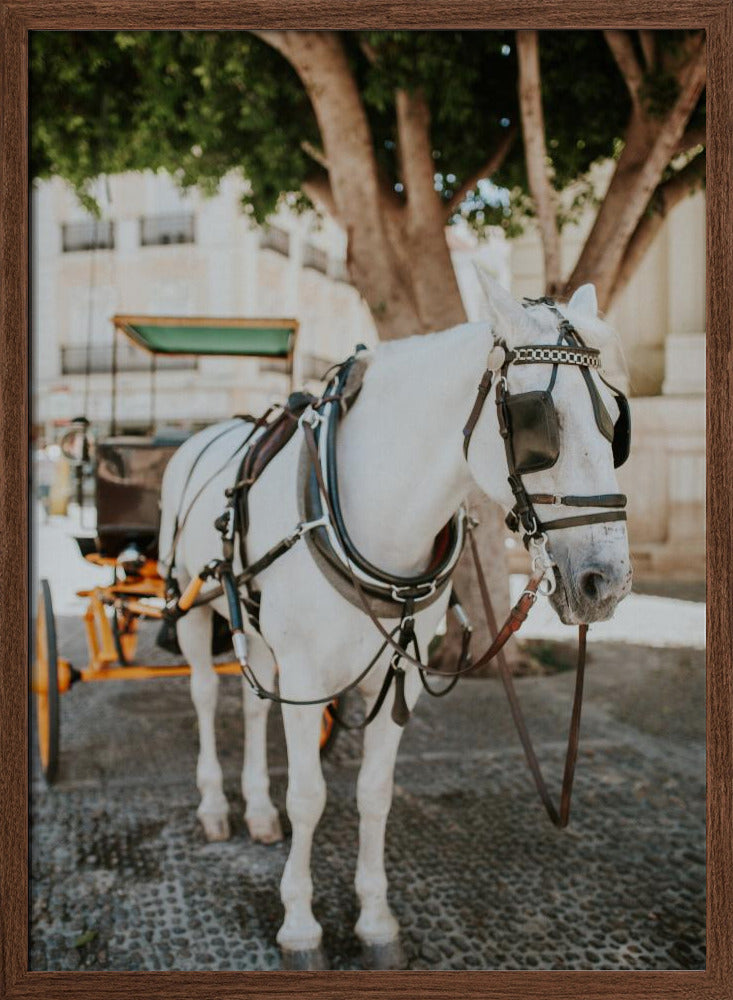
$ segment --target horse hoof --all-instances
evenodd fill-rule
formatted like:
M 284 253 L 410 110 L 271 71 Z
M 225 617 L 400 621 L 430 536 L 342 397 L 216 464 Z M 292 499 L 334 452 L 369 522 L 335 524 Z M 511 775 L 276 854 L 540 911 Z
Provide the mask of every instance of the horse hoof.
M 383 944 L 362 944 L 362 954 L 364 968 L 372 970 L 399 970 L 407 968 L 407 959 L 400 938 Z
M 252 841 L 267 844 L 271 844 L 279 842 L 283 840 L 283 832 L 278 813 L 272 815 L 245 817 L 246 824 Z
M 230 836 L 230 826 L 227 814 L 199 813 L 198 817 L 203 827 L 207 842 L 220 842 L 228 840 Z
M 327 969 L 327 966 L 324 953 L 320 946 L 316 948 L 305 950 L 290 950 L 282 949 L 282 959 L 283 969 L 290 971 L 323 971 Z

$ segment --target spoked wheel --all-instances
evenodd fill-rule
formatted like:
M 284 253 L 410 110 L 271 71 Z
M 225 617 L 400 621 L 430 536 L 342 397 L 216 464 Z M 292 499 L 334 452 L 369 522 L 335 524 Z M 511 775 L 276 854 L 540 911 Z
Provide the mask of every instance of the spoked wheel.
M 328 710 L 329 706 L 325 706 L 321 720 L 320 745 L 319 743 L 321 755 L 327 754 L 331 749 L 337 737 L 339 726 L 337 720 L 332 716 Z M 336 710 L 338 707 L 339 699 L 334 699 L 331 703 Z
M 59 756 L 60 725 L 57 645 L 55 624 L 49 582 L 42 579 L 38 603 L 35 642 L 35 653 L 32 676 L 32 686 L 35 696 L 37 734 L 41 764 L 46 783 L 52 784 L 57 776 Z
M 138 618 L 123 607 L 114 606 L 111 624 L 113 638 L 119 662 L 123 666 L 131 665 L 134 661 L 137 646 L 138 632 Z

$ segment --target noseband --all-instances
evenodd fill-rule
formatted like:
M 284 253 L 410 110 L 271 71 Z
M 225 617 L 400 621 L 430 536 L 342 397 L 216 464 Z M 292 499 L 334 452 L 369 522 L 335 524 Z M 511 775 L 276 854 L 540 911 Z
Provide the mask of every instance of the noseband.
M 620 415 L 615 425 L 603 402 L 591 372 L 600 368 L 600 351 L 586 346 L 578 332 L 550 299 L 526 300 L 525 305 L 546 304 L 559 319 L 559 338 L 555 345 L 528 345 L 510 349 L 503 341 L 496 344 L 505 351 L 495 392 L 500 433 L 504 441 L 509 475 L 508 480 L 515 502 L 506 519 L 507 526 L 515 533 L 521 530 L 525 544 L 535 543 L 545 549 L 548 531 L 592 524 L 626 520 L 626 498 L 625 494 L 569 495 L 565 496 L 528 492 L 523 481 L 524 475 L 549 469 L 555 465 L 560 453 L 559 423 L 552 395 L 560 365 L 569 365 L 579 368 L 590 397 L 598 430 L 611 442 L 616 468 L 624 463 L 629 454 L 630 426 L 628 402 L 622 392 L 600 377 L 613 393 L 619 405 Z M 547 389 L 511 394 L 508 385 L 509 367 L 513 365 L 552 364 L 552 373 Z M 464 453 L 467 459 L 471 438 L 494 380 L 494 371 L 488 367 L 482 377 L 475 402 L 464 430 Z M 605 508 L 598 512 L 569 516 L 544 521 L 537 515 L 536 505 Z

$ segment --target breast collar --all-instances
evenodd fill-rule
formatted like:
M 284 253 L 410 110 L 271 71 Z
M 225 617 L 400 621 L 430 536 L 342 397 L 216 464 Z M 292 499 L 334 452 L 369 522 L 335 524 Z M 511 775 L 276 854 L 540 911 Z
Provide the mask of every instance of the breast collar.
M 314 470 L 306 454 L 301 462 L 303 509 L 308 522 L 323 521 L 305 535 L 310 549 L 321 568 L 332 570 L 325 574 L 346 598 L 361 608 L 349 578 L 349 565 L 366 592 L 378 601 L 380 617 L 399 617 L 405 604 L 411 602 L 418 608 L 426 607 L 441 595 L 449 583 L 465 542 L 466 512 L 464 506 L 460 508 L 436 539 L 431 563 L 425 571 L 411 576 L 400 576 L 375 566 L 357 548 L 350 536 L 343 517 L 339 495 L 336 441 L 339 421 L 356 400 L 359 389 L 347 398 L 343 393 L 351 367 L 359 355 L 355 354 L 342 365 L 323 396 L 330 401 L 319 407 L 310 422 L 314 424 L 321 473 L 328 490 L 333 518 L 324 510 Z

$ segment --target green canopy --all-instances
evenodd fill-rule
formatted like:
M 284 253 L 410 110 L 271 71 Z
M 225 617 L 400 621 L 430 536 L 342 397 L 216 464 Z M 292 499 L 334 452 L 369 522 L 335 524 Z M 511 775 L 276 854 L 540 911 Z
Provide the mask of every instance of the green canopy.
M 155 354 L 227 355 L 292 359 L 298 321 L 293 319 L 190 318 L 116 315 L 112 318 L 114 325 L 140 347 Z

